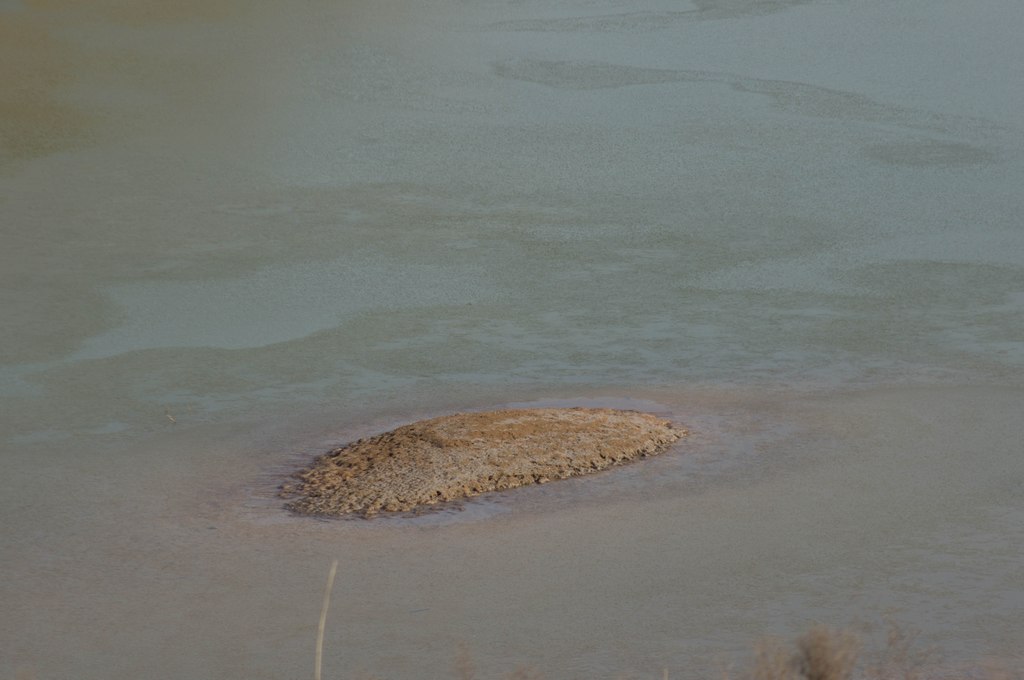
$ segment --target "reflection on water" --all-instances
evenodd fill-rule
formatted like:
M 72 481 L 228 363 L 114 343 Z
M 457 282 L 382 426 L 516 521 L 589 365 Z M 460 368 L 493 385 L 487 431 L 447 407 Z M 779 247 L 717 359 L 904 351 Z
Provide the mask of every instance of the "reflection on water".
M 309 666 L 323 578 L 332 559 L 340 560 L 324 670 L 336 676 L 451 677 L 453 654 L 465 641 L 482 672 L 505 673 L 526 662 L 553 678 L 659 675 L 706 677 L 764 633 L 792 636 L 814 621 L 876 620 L 890 608 L 958 662 L 1013 653 L 1023 637 L 1021 422 L 1024 310 L 1021 147 L 1019 5 L 916 1 L 873 7 L 811 2 L 576 3 L 480 2 L 270 4 L 27 0 L 0 3 L 0 103 L 0 219 L 2 480 L 0 675 L 79 678 L 282 677 Z M 280 479 L 332 445 L 435 414 L 509 404 L 619 405 L 667 414 L 694 432 L 670 453 L 614 472 L 480 498 L 418 518 L 323 522 L 283 514 L 274 490 Z

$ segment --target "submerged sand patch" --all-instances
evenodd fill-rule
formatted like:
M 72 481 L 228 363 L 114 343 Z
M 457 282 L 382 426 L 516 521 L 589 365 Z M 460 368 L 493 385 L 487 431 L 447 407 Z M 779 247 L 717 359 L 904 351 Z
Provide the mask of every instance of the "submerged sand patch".
M 282 485 L 282 495 L 292 498 L 285 507 L 300 514 L 340 516 L 350 514 L 370 516 L 382 511 L 398 512 L 495 491 L 587 474 L 662 452 L 687 432 L 654 415 L 634 411 L 594 408 L 539 408 L 456 414 L 415 422 L 382 434 L 353 442 L 319 457 L 311 467 L 297 474 L 297 482 Z

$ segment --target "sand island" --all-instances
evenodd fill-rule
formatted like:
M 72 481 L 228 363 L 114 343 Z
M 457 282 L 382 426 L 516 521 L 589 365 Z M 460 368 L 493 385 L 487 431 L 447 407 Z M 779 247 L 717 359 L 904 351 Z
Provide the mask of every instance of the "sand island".
M 282 495 L 289 499 L 286 507 L 299 514 L 337 516 L 353 515 L 372 516 L 380 512 L 401 512 L 493 491 L 541 483 L 595 472 L 640 458 L 663 452 L 687 432 L 658 416 L 639 412 L 599 408 L 537 408 L 460 413 L 416 422 L 327 452 L 282 487 Z

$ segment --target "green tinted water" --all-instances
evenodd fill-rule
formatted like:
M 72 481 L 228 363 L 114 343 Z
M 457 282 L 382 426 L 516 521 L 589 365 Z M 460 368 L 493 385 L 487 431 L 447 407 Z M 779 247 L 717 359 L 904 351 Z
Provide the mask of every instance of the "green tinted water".
M 13 86 L 0 95 L 0 210 L 2 495 L 3 648 L 0 673 L 68 677 L 274 677 L 307 673 L 322 580 L 331 559 L 343 560 L 326 666 L 336 676 L 447 677 L 459 642 L 468 643 L 482 671 L 533 662 L 550 677 L 614 677 L 627 671 L 706 677 L 721 654 L 738 654 L 763 632 L 791 636 L 816 619 L 841 625 L 895 608 L 959 660 L 1010 652 L 1020 645 L 1021 406 L 1024 395 L 1024 205 L 1020 8 L 1013 1 L 864 3 L 709 1 L 688 3 L 423 2 L 264 4 L 178 2 L 84 8 L 64 2 L 0 2 L 0 75 Z M 602 403 L 662 411 L 695 430 L 675 454 L 612 474 L 486 499 L 418 522 L 314 523 L 283 516 L 272 492 L 282 475 L 332 443 L 429 414 L 512 403 Z

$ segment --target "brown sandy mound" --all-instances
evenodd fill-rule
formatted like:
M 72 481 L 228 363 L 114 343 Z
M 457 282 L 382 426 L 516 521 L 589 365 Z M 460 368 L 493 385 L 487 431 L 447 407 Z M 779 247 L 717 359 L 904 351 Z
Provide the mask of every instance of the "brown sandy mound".
M 316 515 L 375 514 L 381 511 L 407 511 L 418 507 L 485 493 L 591 473 L 638 458 L 660 453 L 687 433 L 669 422 L 645 413 L 609 409 L 549 408 L 455 414 L 413 423 L 330 451 L 297 476 L 299 482 L 282 486 L 282 494 L 293 498 L 286 506 L 297 513 Z

